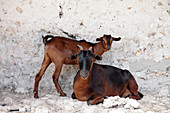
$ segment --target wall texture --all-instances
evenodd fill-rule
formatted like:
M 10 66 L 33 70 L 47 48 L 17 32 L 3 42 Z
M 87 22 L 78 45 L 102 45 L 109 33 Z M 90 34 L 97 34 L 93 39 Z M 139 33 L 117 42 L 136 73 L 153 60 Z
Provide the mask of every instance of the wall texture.
M 33 88 L 34 78 L 36 74 L 39 70 L 43 59 L 44 47 L 41 36 L 47 34 L 53 34 L 68 37 L 68 34 L 75 36 L 77 40 L 84 39 L 88 41 L 95 42 L 96 37 L 100 37 L 104 34 L 110 34 L 113 36 L 118 36 L 122 37 L 121 41 L 112 43 L 112 49 L 103 55 L 103 59 L 100 63 L 116 66 L 122 68 L 131 70 L 138 82 L 143 88 L 152 87 L 149 91 L 153 89 L 152 84 L 161 79 L 168 84 L 170 89 L 170 81 L 166 81 L 170 78 L 170 71 L 170 0 L 92 0 L 16 0 L 1 0 L 0 3 L 0 89 L 12 89 L 18 92 L 26 92 Z M 60 83 L 64 89 L 72 89 L 72 82 L 76 72 L 77 72 L 77 66 L 64 66 L 61 73 Z M 40 87 L 49 89 L 54 88 L 51 77 L 54 70 L 54 65 L 51 65 L 46 72 L 40 83 Z M 156 84 L 154 88 L 159 87 Z

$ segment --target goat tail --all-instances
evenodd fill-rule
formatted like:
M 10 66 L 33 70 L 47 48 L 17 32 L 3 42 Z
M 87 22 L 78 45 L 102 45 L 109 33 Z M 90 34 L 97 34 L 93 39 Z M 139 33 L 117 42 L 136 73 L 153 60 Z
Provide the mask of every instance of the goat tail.
M 43 42 L 45 45 L 45 47 L 49 40 L 50 40 L 55 36 L 51 35 L 45 35 L 47 36 L 42 36 L 43 40 Z

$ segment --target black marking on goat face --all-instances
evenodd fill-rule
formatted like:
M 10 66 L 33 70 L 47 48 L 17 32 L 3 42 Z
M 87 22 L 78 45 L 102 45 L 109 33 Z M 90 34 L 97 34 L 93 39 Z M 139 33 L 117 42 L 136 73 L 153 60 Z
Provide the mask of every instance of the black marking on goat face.
M 111 48 L 112 43 L 112 39 L 111 35 L 104 35 L 102 39 L 102 42 L 105 49 L 110 50 Z
M 99 55 L 93 54 L 90 50 L 86 51 L 85 50 L 81 50 L 79 54 L 73 55 L 69 55 L 68 58 L 72 60 L 77 59 L 77 61 L 81 77 L 84 79 L 88 77 L 89 73 L 91 70 L 93 66 L 93 62 L 96 60 L 102 60 L 102 57 Z
M 94 54 L 92 54 L 90 50 L 86 51 L 80 51 L 80 52 L 77 56 L 79 68 L 81 77 L 84 79 L 89 75 L 89 72 L 92 66 L 93 66 L 94 58 Z

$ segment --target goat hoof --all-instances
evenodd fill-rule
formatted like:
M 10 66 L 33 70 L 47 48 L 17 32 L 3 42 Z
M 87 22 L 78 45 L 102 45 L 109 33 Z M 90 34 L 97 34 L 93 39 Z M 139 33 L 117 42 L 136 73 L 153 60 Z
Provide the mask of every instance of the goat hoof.
M 72 94 L 72 99 L 77 99 L 74 92 Z
M 34 98 L 39 98 L 38 94 L 35 92 L 34 93 Z
M 91 104 L 91 100 L 88 100 L 87 103 L 87 105 L 92 105 L 94 104 Z
M 59 95 L 61 96 L 67 96 L 67 94 L 65 93 L 61 94 Z
M 34 95 L 34 99 L 35 97 L 36 99 L 40 97 L 38 95 Z

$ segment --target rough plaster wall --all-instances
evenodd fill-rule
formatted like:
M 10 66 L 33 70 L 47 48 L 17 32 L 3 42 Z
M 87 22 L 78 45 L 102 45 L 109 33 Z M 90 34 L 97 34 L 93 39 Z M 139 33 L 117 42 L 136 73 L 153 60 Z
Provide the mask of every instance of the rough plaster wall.
M 63 31 L 73 35 L 78 39 L 84 39 L 88 41 L 95 42 L 96 37 L 101 37 L 104 33 L 122 37 L 121 41 L 117 42 L 113 42 L 111 50 L 103 54 L 103 59 L 100 63 L 111 65 L 126 69 L 130 69 L 141 86 L 142 87 L 151 87 L 153 83 L 165 75 L 165 79 L 170 79 L 168 72 L 170 71 L 170 14 L 170 1 L 166 0 L 162 1 L 158 0 L 51 0 L 47 2 L 46 0 L 1 0 L 0 3 L 0 89 L 10 88 L 19 92 L 25 92 L 33 88 L 34 78 L 36 74 L 39 70 L 43 59 L 44 47 L 41 36 L 47 34 L 51 34 L 63 36 L 68 36 Z M 77 66 L 65 66 L 64 64 L 61 74 L 60 83 L 64 90 L 68 89 L 72 89 L 72 83 L 74 76 L 77 71 Z M 51 77 L 54 70 L 54 65 L 50 65 L 40 83 L 40 88 L 54 89 Z M 143 84 L 143 80 L 150 79 Z M 156 78 L 152 77 L 156 75 Z

